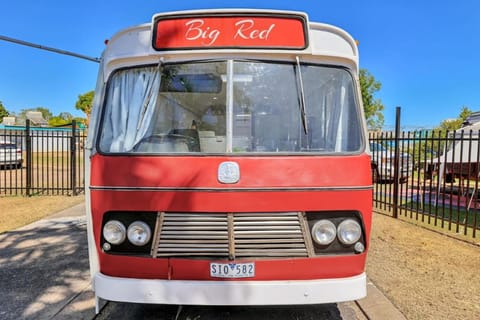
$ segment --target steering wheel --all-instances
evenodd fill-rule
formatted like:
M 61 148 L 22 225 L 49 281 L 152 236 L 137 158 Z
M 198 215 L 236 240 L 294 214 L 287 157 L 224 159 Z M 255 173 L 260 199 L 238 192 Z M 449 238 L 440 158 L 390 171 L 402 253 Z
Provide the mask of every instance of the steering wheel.
M 161 143 L 173 141 L 174 142 L 178 140 L 183 140 L 187 144 L 189 151 L 200 151 L 199 148 L 198 141 L 193 137 L 176 133 L 169 133 L 167 134 L 164 133 L 160 134 L 153 134 L 142 138 L 136 145 L 134 149 L 138 149 L 139 146 L 144 143 Z

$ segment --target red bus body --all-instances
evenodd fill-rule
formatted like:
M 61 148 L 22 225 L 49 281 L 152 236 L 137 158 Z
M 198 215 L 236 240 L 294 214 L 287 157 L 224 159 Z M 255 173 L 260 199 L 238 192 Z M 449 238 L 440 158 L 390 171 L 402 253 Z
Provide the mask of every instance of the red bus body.
M 154 18 L 153 26 L 143 26 L 125 31 L 110 41 L 103 57 L 87 149 L 87 214 L 91 268 L 96 297 L 108 300 L 147 303 L 214 305 L 264 305 L 325 303 L 357 299 L 366 295 L 365 266 L 369 243 L 372 203 L 372 186 L 369 155 L 365 151 L 365 122 L 361 121 L 358 147 L 352 152 L 292 152 L 264 151 L 234 153 L 237 138 L 228 141 L 229 132 L 239 130 L 234 126 L 226 129 L 226 152 L 151 152 L 151 148 L 141 152 L 106 151 L 114 137 L 109 140 L 102 133 L 108 106 L 109 76 L 119 70 L 165 60 L 188 62 L 206 59 L 264 59 L 292 60 L 292 56 L 313 56 L 319 64 L 339 65 L 358 79 L 357 51 L 352 39 L 337 28 L 309 24 L 305 15 L 295 13 L 244 11 L 229 11 L 174 13 Z M 248 21 L 257 14 L 268 22 L 256 31 L 252 26 L 241 31 L 256 41 L 251 46 L 222 40 L 209 48 L 200 48 L 202 37 L 210 41 L 215 36 L 188 28 L 192 14 L 195 19 L 205 18 L 202 28 L 212 31 L 216 26 L 207 25 L 209 16 L 231 19 L 237 15 Z M 343 220 L 355 220 L 361 229 L 360 239 L 351 244 L 344 244 L 335 237 L 333 244 L 321 245 L 312 240 L 312 230 L 317 221 L 332 220 L 336 229 Z M 285 16 L 298 34 L 302 28 L 297 19 L 302 20 L 304 30 L 290 42 L 275 41 L 270 48 L 260 48 L 276 18 Z M 130 230 L 129 224 L 144 218 L 149 227 L 149 243 L 138 248 L 123 238 L 118 245 L 109 243 L 109 238 Z M 326 48 L 323 54 L 314 50 L 322 36 L 314 37 L 310 29 L 326 30 L 334 35 L 332 42 L 341 42 L 337 47 L 348 47 L 352 56 L 328 49 L 328 39 L 324 39 Z M 198 37 L 190 44 L 185 40 L 165 43 L 162 39 L 176 28 L 175 23 L 180 23 L 181 33 L 197 31 Z M 359 119 L 363 119 L 357 79 L 353 84 Z M 106 225 L 110 218 L 125 227 L 114 225 L 110 234 Z M 164 236 L 170 234 L 173 239 L 164 246 Z M 145 230 L 137 229 L 138 237 L 146 236 Z M 237 237 L 239 233 L 246 234 L 245 238 Z M 316 129 L 304 126 L 304 131 Z M 191 236 L 183 238 L 182 231 Z

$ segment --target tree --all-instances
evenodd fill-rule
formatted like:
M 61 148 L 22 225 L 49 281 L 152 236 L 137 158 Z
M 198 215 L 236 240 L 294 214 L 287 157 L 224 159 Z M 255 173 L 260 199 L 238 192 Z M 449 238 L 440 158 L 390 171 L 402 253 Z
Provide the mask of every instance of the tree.
M 460 129 L 463 123 L 464 123 L 468 116 L 472 114 L 472 112 L 468 107 L 464 106 L 463 105 L 459 114 L 458 118 L 454 119 L 448 119 L 441 122 L 438 128 L 439 130 L 444 131 L 451 131 L 455 130 Z
M 9 113 L 3 105 L 3 104 L 0 100 L 0 122 L 2 122 L 4 117 L 9 116 Z
M 360 69 L 359 79 L 360 83 L 364 111 L 368 127 L 373 130 L 378 130 L 382 128 L 384 123 L 384 114 L 383 116 L 384 106 L 380 99 L 376 99 L 374 96 L 375 93 L 381 89 L 381 83 L 376 80 L 366 69 Z
M 94 92 L 93 90 L 88 92 L 87 92 L 78 96 L 78 99 L 75 105 L 76 110 L 80 110 L 85 113 L 87 119 L 86 123 L 88 127 L 91 111 L 93 103 Z
M 49 125 L 52 126 L 61 126 L 66 125 L 71 123 L 73 119 L 73 117 L 70 113 L 66 112 L 62 112 L 57 116 L 51 117 L 49 120 Z

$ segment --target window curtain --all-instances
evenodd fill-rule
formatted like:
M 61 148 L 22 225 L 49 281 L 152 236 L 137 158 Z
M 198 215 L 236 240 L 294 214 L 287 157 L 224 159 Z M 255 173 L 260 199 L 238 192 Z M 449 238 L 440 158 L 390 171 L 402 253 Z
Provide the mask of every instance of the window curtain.
M 149 129 L 155 107 L 161 81 L 160 71 L 158 67 L 146 67 L 148 68 L 123 70 L 115 74 L 110 83 L 107 99 L 107 105 L 105 127 L 103 128 L 102 141 L 102 149 L 112 152 L 124 152 L 132 150 L 135 145 L 144 137 Z
M 346 71 L 337 69 L 313 66 L 305 66 L 302 68 L 307 104 L 306 109 L 309 121 L 308 125 L 310 142 L 314 148 L 320 148 L 326 152 L 348 152 L 357 151 L 360 147 L 360 138 L 358 118 L 356 111 L 355 99 L 353 95 L 352 79 Z

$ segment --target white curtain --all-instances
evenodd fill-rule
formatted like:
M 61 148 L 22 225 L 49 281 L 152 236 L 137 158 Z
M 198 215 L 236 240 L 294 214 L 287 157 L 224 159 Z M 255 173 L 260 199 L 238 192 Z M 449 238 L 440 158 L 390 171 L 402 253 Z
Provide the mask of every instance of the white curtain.
M 107 94 L 107 101 L 105 118 L 102 136 L 101 149 L 111 152 L 122 152 L 131 151 L 136 144 L 145 136 L 150 125 L 155 107 L 160 85 L 160 71 L 158 67 L 145 67 L 147 68 L 123 70 L 117 73 L 112 77 Z

